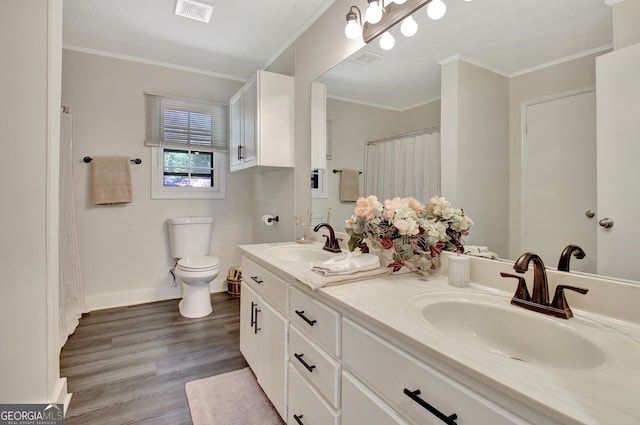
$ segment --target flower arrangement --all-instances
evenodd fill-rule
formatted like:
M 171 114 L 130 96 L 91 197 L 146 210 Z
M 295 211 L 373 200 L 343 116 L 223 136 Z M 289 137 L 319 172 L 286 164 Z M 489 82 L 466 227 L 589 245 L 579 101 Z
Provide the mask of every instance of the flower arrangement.
M 382 205 L 375 196 L 358 199 L 353 216 L 346 223 L 346 230 L 350 237 L 348 244 L 351 251 L 359 248 L 363 252 L 378 253 L 382 259 L 385 252 L 390 257 L 384 262 L 396 272 L 404 267 L 415 272 L 426 273 L 437 270 L 440 266 L 440 255 L 443 250 L 458 252 L 463 251 L 462 236 L 468 234 L 473 222 L 461 209 L 455 208 L 443 197 L 433 197 L 424 205 L 412 197 L 387 199 Z

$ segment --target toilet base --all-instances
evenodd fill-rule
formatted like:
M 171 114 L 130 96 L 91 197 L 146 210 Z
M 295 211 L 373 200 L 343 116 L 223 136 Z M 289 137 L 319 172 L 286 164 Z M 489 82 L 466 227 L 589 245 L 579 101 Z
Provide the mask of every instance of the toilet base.
M 182 316 L 188 318 L 198 318 L 207 316 L 213 312 L 209 287 L 209 283 L 203 284 L 186 284 L 182 282 L 183 295 L 182 299 L 179 303 L 179 311 Z

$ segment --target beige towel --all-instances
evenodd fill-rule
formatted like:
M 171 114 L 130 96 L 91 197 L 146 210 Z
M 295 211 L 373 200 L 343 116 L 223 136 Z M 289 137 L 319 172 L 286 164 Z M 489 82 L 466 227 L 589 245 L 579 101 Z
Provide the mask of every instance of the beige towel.
M 130 166 L 130 160 L 128 157 L 112 156 L 104 156 L 102 157 L 94 157 L 92 161 L 92 203 L 96 205 L 123 203 L 128 203 L 132 202 L 132 190 Z
M 309 286 L 312 290 L 316 291 L 321 288 L 327 286 L 331 286 L 363 280 L 370 279 L 389 274 L 393 271 L 390 268 L 381 266 L 374 269 L 362 271 L 346 275 L 323 276 L 311 270 L 304 271 L 295 276 L 298 281 Z
M 342 202 L 356 202 L 360 195 L 359 182 L 359 171 L 351 169 L 342 169 L 340 183 L 340 198 Z

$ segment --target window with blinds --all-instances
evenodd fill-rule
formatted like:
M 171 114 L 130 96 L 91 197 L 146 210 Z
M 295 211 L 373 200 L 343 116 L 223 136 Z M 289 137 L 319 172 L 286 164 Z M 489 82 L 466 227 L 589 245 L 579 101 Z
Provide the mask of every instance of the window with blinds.
M 152 199 L 224 199 L 225 153 L 228 149 L 228 106 L 193 100 L 145 94 L 145 106 L 146 130 L 145 145 L 152 147 L 155 159 L 152 163 Z

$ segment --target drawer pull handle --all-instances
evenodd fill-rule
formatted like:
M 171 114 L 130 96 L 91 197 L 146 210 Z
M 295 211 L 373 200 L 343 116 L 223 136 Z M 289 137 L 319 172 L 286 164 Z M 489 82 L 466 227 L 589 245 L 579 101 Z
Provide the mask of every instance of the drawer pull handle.
M 305 311 L 295 310 L 295 313 L 302 318 L 305 322 L 311 326 L 312 326 L 318 321 L 316 320 L 311 320 L 304 315 Z
M 304 423 L 302 421 L 303 415 L 299 415 L 294 414 L 293 416 L 296 422 L 300 425 L 304 425 Z
M 314 365 L 310 365 L 302 358 L 304 355 L 305 354 L 300 354 L 294 353 L 295 358 L 310 372 L 314 372 L 312 371 L 317 367 Z
M 406 395 L 421 406 L 440 419 L 440 420 L 449 425 L 458 425 L 455 421 L 457 418 L 457 414 L 452 414 L 447 416 L 425 401 L 421 398 L 419 396 L 421 392 L 420 390 L 411 391 L 404 387 L 404 394 Z
M 254 332 L 254 334 L 256 334 L 262 329 L 258 327 L 258 313 L 262 311 L 261 310 L 257 308 L 257 304 L 256 302 L 255 313 Z
M 257 276 L 251 276 L 251 279 L 258 284 L 262 284 L 263 282 L 263 280 Z
M 255 323 L 256 323 L 255 310 L 257 303 L 256 303 L 252 301 L 251 304 L 251 327 L 254 327 Z

